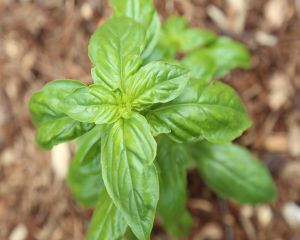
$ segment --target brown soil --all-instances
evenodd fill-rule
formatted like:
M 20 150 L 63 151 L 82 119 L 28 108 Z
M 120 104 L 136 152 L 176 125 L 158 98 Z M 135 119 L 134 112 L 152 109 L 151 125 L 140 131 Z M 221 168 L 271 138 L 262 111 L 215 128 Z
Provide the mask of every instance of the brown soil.
M 286 211 L 293 202 L 296 208 L 300 202 L 300 81 L 300 0 L 273 0 L 265 1 L 255 0 L 249 1 L 248 9 L 244 10 L 246 0 L 239 6 L 238 1 L 204 0 L 156 0 L 161 18 L 175 13 L 186 16 L 192 25 L 210 29 L 220 34 L 227 35 L 244 42 L 252 52 L 253 68 L 249 70 L 236 70 L 223 79 L 236 88 L 242 97 L 254 123 L 253 127 L 244 134 L 238 141 L 252 150 L 269 167 L 276 181 L 279 195 L 277 201 L 270 205 L 256 207 L 242 206 L 220 199 L 205 187 L 197 173 L 193 171 L 189 173 L 189 197 L 188 206 L 192 213 L 194 221 L 192 233 L 190 239 L 196 240 L 207 239 L 246 239 L 273 240 L 300 239 L 300 222 L 290 218 L 295 211 Z M 39 150 L 34 143 L 34 131 L 27 108 L 28 99 L 32 93 L 53 79 L 64 78 L 80 79 L 90 83 L 90 63 L 87 57 L 87 45 L 89 37 L 96 27 L 108 18 L 111 12 L 106 2 L 98 0 L 79 1 L 71 0 L 53 0 L 49 1 L 33 0 L 1 0 L 0 5 L 0 183 L 0 239 L 20 240 L 25 239 L 51 240 L 66 239 L 82 240 L 91 214 L 90 210 L 80 209 L 74 201 L 65 183 L 52 168 L 53 154 Z M 173 239 L 165 233 L 157 221 L 153 233 L 153 239 Z

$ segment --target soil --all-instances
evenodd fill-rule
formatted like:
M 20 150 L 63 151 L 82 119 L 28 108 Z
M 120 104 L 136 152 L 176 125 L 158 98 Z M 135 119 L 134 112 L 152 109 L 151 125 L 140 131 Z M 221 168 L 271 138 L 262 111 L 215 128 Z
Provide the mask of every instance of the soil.
M 237 142 L 247 147 L 267 165 L 275 179 L 278 189 L 278 198 L 275 203 L 256 207 L 242 206 L 217 197 L 202 182 L 195 170 L 190 172 L 188 178 L 189 197 L 188 205 L 193 217 L 193 227 L 191 235 L 188 239 L 194 240 L 211 239 L 289 240 L 300 239 L 300 79 L 300 0 L 237 1 L 229 0 L 157 0 L 156 3 L 161 19 L 173 14 L 179 14 L 185 16 L 193 26 L 203 27 L 244 42 L 251 51 L 253 66 L 250 70 L 237 69 L 225 76 L 223 80 L 233 86 L 240 94 L 253 121 L 253 126 Z M 99 0 L 78 1 L 72 0 L 18 0 L 0 0 L 0 7 L 0 239 L 19 240 L 52 240 L 67 239 L 82 240 L 92 211 L 81 209 L 74 201 L 66 185 L 64 177 L 73 146 L 65 145 L 50 152 L 45 152 L 37 148 L 34 141 L 34 131 L 27 108 L 28 100 L 32 93 L 51 80 L 62 78 L 78 79 L 91 83 L 90 70 L 90 63 L 87 56 L 87 45 L 91 33 L 111 15 L 107 2 Z M 174 239 L 165 232 L 156 220 L 152 239 Z M 57 161 L 57 154 L 62 158 Z

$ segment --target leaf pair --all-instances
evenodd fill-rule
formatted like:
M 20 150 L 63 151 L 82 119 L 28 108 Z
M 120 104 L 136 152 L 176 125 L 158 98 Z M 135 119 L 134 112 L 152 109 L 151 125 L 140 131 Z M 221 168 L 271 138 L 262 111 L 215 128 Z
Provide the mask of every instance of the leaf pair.
M 136 22 L 126 17 L 118 17 L 109 21 L 96 31 L 91 38 L 89 45 L 89 55 L 94 65 L 92 72 L 96 83 L 90 86 L 81 88 L 69 95 L 65 102 L 63 111 L 76 120 L 89 123 L 104 124 L 115 122 L 121 117 L 128 117 L 132 111 L 140 111 L 156 103 L 162 103 L 170 101 L 175 98 L 183 91 L 188 79 L 188 72 L 184 68 L 163 62 L 153 62 L 141 67 L 142 61 L 142 53 L 145 49 L 146 34 L 142 26 Z
M 238 42 L 226 37 L 218 37 L 211 32 L 200 29 L 188 27 L 188 23 L 184 18 L 177 16 L 171 16 L 165 22 L 162 27 L 158 44 L 152 53 L 147 59 L 148 61 L 164 59 L 174 59 L 178 53 L 184 53 L 185 55 L 181 62 L 185 66 L 191 70 L 191 77 L 207 82 L 214 78 L 220 78 L 231 70 L 238 67 L 247 68 L 251 66 L 249 53 L 245 46 Z
M 148 61 L 154 60 L 165 59 L 172 59 L 176 57 L 176 53 L 188 53 L 198 48 L 206 45 L 216 39 L 216 35 L 209 31 L 196 28 L 189 28 L 186 19 L 179 16 L 170 16 L 164 23 L 161 30 L 158 43 L 152 54 L 148 57 Z

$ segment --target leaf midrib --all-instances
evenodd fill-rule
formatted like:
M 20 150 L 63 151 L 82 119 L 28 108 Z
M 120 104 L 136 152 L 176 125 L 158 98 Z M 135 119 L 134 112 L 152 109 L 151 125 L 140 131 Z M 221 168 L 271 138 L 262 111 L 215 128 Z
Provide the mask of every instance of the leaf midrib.
M 151 110 L 151 112 L 158 112 L 166 109 L 177 108 L 179 106 L 195 106 L 201 108 L 201 106 L 221 107 L 224 108 L 229 109 L 236 112 L 241 113 L 245 112 L 242 110 L 244 109 L 240 109 L 224 105 L 213 104 L 207 103 L 178 103 L 174 104 L 170 104 L 165 106 L 160 107 L 156 109 Z
M 126 143 L 124 136 L 125 126 L 124 120 L 122 120 L 122 136 L 123 148 L 125 144 L 125 147 L 126 151 L 123 151 L 126 161 L 125 161 L 127 165 L 129 173 L 130 179 L 130 183 L 134 200 L 135 209 L 137 209 L 136 198 L 136 197 L 133 190 L 134 190 L 133 185 L 131 170 L 128 163 L 127 148 L 125 143 Z M 145 239 L 147 239 L 144 232 L 144 229 L 141 223 L 141 217 L 139 211 L 137 211 L 137 212 L 139 219 L 139 226 L 141 227 L 144 238 Z
M 225 164 L 221 161 L 217 160 L 213 161 L 210 161 L 210 163 L 219 169 L 223 169 L 223 171 L 227 172 L 231 178 L 235 179 L 238 183 L 247 189 L 247 188 L 252 190 L 249 191 L 254 192 L 255 192 L 257 189 L 260 195 L 260 196 L 264 196 L 264 194 L 265 190 L 260 187 L 262 186 L 255 184 L 257 183 L 250 182 L 248 178 L 245 178 L 237 172 L 235 171 L 234 173 L 236 174 L 230 174 L 233 172 L 232 169 Z M 240 180 L 243 179 L 242 181 Z
M 104 217 L 104 222 L 103 220 L 104 225 L 103 223 L 102 225 L 99 232 L 101 233 L 105 224 L 108 217 L 113 206 L 113 203 L 111 202 L 109 207 L 108 208 Z
M 175 82 L 179 80 L 177 79 L 182 77 L 182 75 L 178 75 L 180 76 L 173 77 L 172 79 L 167 79 L 167 80 L 156 83 L 154 81 L 154 84 L 149 88 L 144 91 L 141 91 L 141 89 L 139 89 L 139 93 L 136 95 L 135 96 L 135 101 L 134 99 L 133 103 L 138 103 L 141 97 L 146 96 L 151 92 L 155 91 L 159 86 L 170 83 L 171 82 Z M 180 86 L 176 89 L 172 91 L 180 92 L 180 90 L 184 88 L 185 85 L 181 85 L 183 86 Z M 173 94 L 170 94 L 169 97 L 172 101 L 176 96 L 172 98 L 170 96 Z M 180 85 L 179 83 L 178 85 Z

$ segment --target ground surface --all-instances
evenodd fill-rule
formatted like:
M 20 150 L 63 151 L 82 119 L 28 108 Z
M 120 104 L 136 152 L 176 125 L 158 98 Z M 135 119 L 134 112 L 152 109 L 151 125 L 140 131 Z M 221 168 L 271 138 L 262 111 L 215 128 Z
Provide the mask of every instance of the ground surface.
M 27 103 L 30 95 L 48 81 L 65 77 L 90 81 L 90 64 L 86 55 L 88 38 L 95 28 L 111 14 L 106 3 L 99 0 L 79 1 L 71 0 L 31 1 L 0 0 L 0 239 L 21 240 L 25 239 L 52 240 L 69 239 L 82 240 L 92 211 L 80 209 L 73 200 L 63 178 L 70 155 L 70 146 L 63 145 L 49 153 L 38 150 L 34 143 L 34 132 L 27 109 Z M 238 141 L 242 144 L 250 148 L 270 169 L 277 183 L 279 194 L 278 200 L 274 204 L 252 208 L 248 206 L 239 206 L 218 198 L 204 186 L 196 173 L 192 171 L 189 175 L 189 197 L 188 206 L 193 215 L 194 223 L 190 239 L 196 240 L 209 239 L 256 239 L 279 240 L 300 239 L 300 219 L 299 215 L 300 193 L 300 27 L 300 0 L 241 1 L 201 0 L 166 0 L 156 1 L 161 18 L 174 13 L 185 15 L 192 25 L 204 27 L 235 38 L 247 44 L 253 56 L 253 68 L 249 70 L 236 70 L 223 80 L 234 86 L 241 95 L 254 122 L 254 126 Z M 156 221 L 152 239 L 170 239 Z

